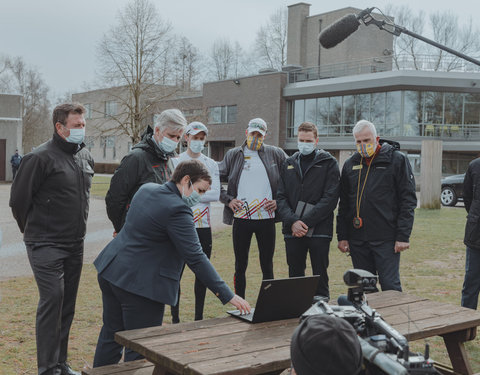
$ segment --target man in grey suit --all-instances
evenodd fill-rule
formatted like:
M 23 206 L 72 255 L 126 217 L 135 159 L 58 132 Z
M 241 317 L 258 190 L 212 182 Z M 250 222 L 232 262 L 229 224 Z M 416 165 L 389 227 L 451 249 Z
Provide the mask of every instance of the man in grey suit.
M 178 298 L 178 292 L 182 270 L 185 262 L 196 275 L 220 300 L 224 304 L 229 302 L 243 312 L 250 312 L 250 306 L 245 300 L 234 294 L 218 274 L 202 250 L 193 220 L 191 207 L 199 202 L 200 198 L 210 187 L 212 180 L 204 164 L 196 160 L 181 162 L 176 168 L 171 180 L 163 185 L 152 183 L 144 184 L 135 195 L 131 203 L 123 228 L 98 256 L 94 263 L 97 269 L 99 285 L 102 291 L 103 311 L 103 326 L 100 333 L 94 359 L 94 367 L 118 363 L 121 357 L 123 348 L 114 341 L 114 333 L 119 331 L 162 325 L 165 304 L 175 305 Z M 125 361 L 130 361 L 142 358 L 138 353 L 126 350 Z

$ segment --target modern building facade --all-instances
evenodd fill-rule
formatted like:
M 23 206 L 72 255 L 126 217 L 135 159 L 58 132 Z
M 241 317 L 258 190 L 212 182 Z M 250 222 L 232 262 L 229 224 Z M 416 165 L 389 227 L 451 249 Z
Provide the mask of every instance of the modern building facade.
M 0 181 L 12 181 L 12 172 L 10 163 L 10 159 L 17 148 L 23 156 L 22 141 L 22 127 L 23 123 L 22 118 L 22 101 L 23 99 L 21 95 L 7 94 L 0 94 Z
M 423 139 L 443 140 L 443 171 L 445 175 L 463 173 L 469 161 L 478 156 L 480 149 L 480 76 L 478 68 L 468 64 L 461 64 L 452 71 L 435 71 L 427 59 L 417 62 L 422 64 L 422 70 L 415 70 L 403 62 L 401 70 L 394 67 L 392 56 L 393 39 L 391 35 L 373 26 L 360 26 L 359 30 L 337 46 L 328 50 L 319 46 L 318 35 L 320 31 L 348 13 L 358 13 L 360 9 L 348 8 L 313 16 L 309 15 L 309 4 L 299 3 L 288 8 L 288 64 L 283 71 L 268 71 L 262 74 L 214 82 L 204 83 L 202 93 L 174 95 L 152 104 L 145 126 L 153 123 L 155 115 L 168 108 L 180 108 L 185 114 L 188 121 L 200 120 L 209 126 L 209 144 L 205 152 L 216 160 L 221 160 L 227 150 L 243 143 L 248 120 L 261 116 L 268 124 L 266 143 L 281 147 L 289 153 L 296 151 L 296 138 L 298 126 L 306 120 L 317 124 L 320 137 L 320 146 L 335 155 L 341 164 L 354 150 L 352 128 L 361 118 L 374 122 L 381 137 L 397 141 L 401 144 L 401 149 L 408 154 L 415 172 L 419 174 L 421 146 Z M 97 138 L 92 134 L 89 145 L 97 162 L 117 163 L 131 146 L 128 139 Z M 107 103 L 115 100 L 109 89 L 73 95 L 74 99 L 87 104 L 95 112 L 107 114 Z

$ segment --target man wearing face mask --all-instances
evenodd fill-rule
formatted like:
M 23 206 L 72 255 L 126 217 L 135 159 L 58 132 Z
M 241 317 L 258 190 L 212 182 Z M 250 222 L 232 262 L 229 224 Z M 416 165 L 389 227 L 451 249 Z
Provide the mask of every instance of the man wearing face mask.
M 306 260 L 309 251 L 313 275 L 320 275 L 320 279 L 316 293 L 317 297 L 329 298 L 329 291 L 327 270 L 329 263 L 329 248 L 333 233 L 333 213 L 338 201 L 340 173 L 336 159 L 328 152 L 317 149 L 318 141 L 317 128 L 313 123 L 305 122 L 298 127 L 298 151 L 284 162 L 281 171 L 277 198 L 278 210 L 282 219 L 288 266 L 289 266 L 289 277 L 305 276 Z
M 82 268 L 84 241 L 89 205 L 89 193 L 94 170 L 94 162 L 84 143 L 85 129 L 84 108 L 81 104 L 70 103 L 57 106 L 53 112 L 54 135 L 52 139 L 37 147 L 24 157 L 11 188 L 10 205 L 20 230 L 23 234 L 29 260 L 38 288 L 40 297 L 36 318 L 36 335 L 38 375 L 66 375 L 81 374 L 72 370 L 67 362 L 67 354 L 69 333 L 74 314 L 76 298 Z
M 135 193 L 144 183 L 151 182 L 162 184 L 168 181 L 172 174 L 174 168 L 170 158 L 175 157 L 175 150 L 181 138 L 187 121 L 179 109 L 169 109 L 162 112 L 156 120 L 153 131 L 149 126 L 146 133 L 138 144 L 134 145 L 132 149 L 122 160 L 111 180 L 110 187 L 105 199 L 108 217 L 112 222 L 116 235 L 123 226 L 129 205 Z
M 185 131 L 185 139 L 187 143 L 187 151 L 180 154 L 178 158 L 172 159 L 175 165 L 181 162 L 194 159 L 203 163 L 207 168 L 212 179 L 211 188 L 201 198 L 199 202 L 191 202 L 195 203 L 192 207 L 193 217 L 196 229 L 200 242 L 203 251 L 210 260 L 212 248 L 212 234 L 210 224 L 210 202 L 218 201 L 220 192 L 220 184 L 218 166 L 216 162 L 202 153 L 208 133 L 208 129 L 203 123 L 195 121 L 189 124 Z M 195 298 L 195 320 L 203 320 L 204 303 L 206 291 L 204 284 L 196 277 L 194 286 Z
M 350 253 L 354 268 L 363 269 L 378 275 L 382 290 L 402 290 L 399 272 L 400 253 L 409 248 L 409 239 L 413 225 L 414 213 L 417 203 L 415 191 L 415 181 L 410 164 L 406 156 L 395 147 L 386 142 L 380 145 L 374 124 L 365 120 L 360 120 L 353 129 L 353 134 L 356 144 L 357 152 L 347 159 L 342 169 L 340 189 L 340 199 L 337 220 L 338 247 L 340 251 Z
M 227 190 L 221 189 L 220 201 L 225 204 L 223 222 L 229 225 L 233 224 L 232 235 L 235 258 L 235 266 L 234 283 L 236 294 L 245 297 L 246 281 L 245 275 L 248 263 L 248 257 L 252 235 L 255 233 L 258 246 L 263 279 L 273 279 L 273 257 L 275 245 L 275 224 L 277 204 L 276 200 L 278 179 L 281 165 L 286 158 L 284 151 L 278 147 L 266 145 L 263 143 L 267 130 L 267 123 L 262 118 L 255 118 L 250 121 L 246 132 L 247 138 L 244 144 L 228 151 L 219 166 L 220 179 L 228 182 Z

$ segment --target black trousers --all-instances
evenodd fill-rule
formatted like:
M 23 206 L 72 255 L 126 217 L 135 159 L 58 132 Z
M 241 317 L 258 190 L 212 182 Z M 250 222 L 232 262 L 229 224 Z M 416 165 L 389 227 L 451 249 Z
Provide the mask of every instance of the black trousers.
M 195 301 L 195 320 L 203 320 L 203 316 L 204 304 L 206 292 L 206 288 L 200 280 L 196 276 L 194 285 Z M 210 260 L 212 248 L 212 235 L 211 228 L 209 227 L 207 228 L 198 228 L 196 229 L 200 242 L 202 249 Z M 179 312 L 179 308 L 180 298 L 181 292 L 179 287 L 178 301 L 176 305 L 171 307 L 172 323 L 180 323 Z M 183 275 L 183 269 L 182 272 Z
M 380 284 L 383 291 L 392 290 L 402 291 L 399 271 L 400 257 L 400 253 L 395 253 L 394 249 L 395 241 L 360 241 L 350 240 L 349 243 L 351 257 L 354 268 L 366 270 L 375 275 L 378 274 Z
M 26 243 L 28 257 L 39 291 L 39 300 L 36 317 L 36 336 L 38 373 L 42 375 L 59 375 L 61 370 L 56 367 L 60 363 L 66 362 L 67 358 L 68 341 L 70 329 L 73 319 L 78 288 L 83 262 L 83 241 L 79 242 L 61 244 L 57 243 Z
M 103 325 L 98 340 L 94 358 L 93 367 L 103 366 L 118 363 L 122 357 L 123 347 L 114 340 L 115 333 L 119 331 L 143 328 L 162 325 L 165 304 L 161 303 L 149 299 L 129 292 L 115 286 L 99 275 L 98 280 L 100 288 L 102 292 L 103 312 Z M 129 349 L 125 349 L 124 362 L 133 361 L 144 357 Z
M 329 264 L 329 252 L 331 240 L 329 238 L 311 237 L 303 237 L 299 238 L 285 238 L 287 262 L 289 269 L 289 277 L 298 277 L 305 276 L 306 262 L 307 253 L 309 252 L 313 275 L 319 275 L 320 279 L 317 288 L 316 294 L 322 296 L 329 297 L 328 275 L 327 271 Z
M 245 299 L 246 279 L 246 272 L 248 264 L 248 259 L 252 235 L 255 234 L 259 250 L 260 265 L 262 271 L 263 279 L 274 279 L 273 268 L 273 258 L 275 246 L 275 223 L 274 219 L 255 220 L 245 219 L 239 219 L 235 218 L 233 223 L 232 234 L 235 259 L 235 268 L 234 281 L 235 293 Z

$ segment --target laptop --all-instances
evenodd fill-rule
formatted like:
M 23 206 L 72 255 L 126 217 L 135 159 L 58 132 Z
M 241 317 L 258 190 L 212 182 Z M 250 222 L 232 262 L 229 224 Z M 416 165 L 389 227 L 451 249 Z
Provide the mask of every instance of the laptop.
M 312 306 L 313 300 L 319 280 L 320 276 L 316 275 L 312 276 L 298 277 L 282 279 L 275 279 L 263 280 L 261 284 L 257 300 L 256 307 L 252 309 L 250 313 L 242 315 L 239 310 L 232 310 L 226 312 L 233 316 L 251 323 L 256 323 L 295 318 L 299 318 L 306 310 Z

